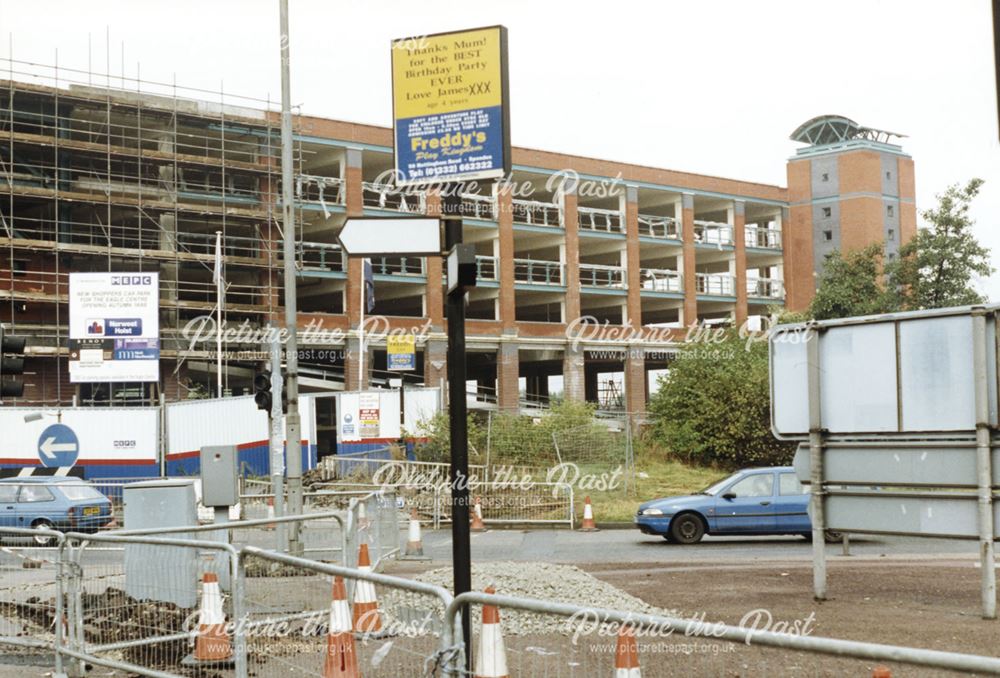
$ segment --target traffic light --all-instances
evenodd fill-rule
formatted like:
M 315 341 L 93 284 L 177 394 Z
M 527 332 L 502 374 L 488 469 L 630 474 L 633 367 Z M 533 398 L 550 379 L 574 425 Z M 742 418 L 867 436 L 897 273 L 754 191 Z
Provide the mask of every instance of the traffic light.
M 23 354 L 26 341 L 24 337 L 10 336 L 4 328 L 0 325 L 0 398 L 17 398 L 23 396 L 24 384 L 22 380 L 15 377 L 24 373 L 24 358 L 7 355 L 9 354 Z
M 266 412 L 270 415 L 273 402 L 273 398 L 271 388 L 271 381 L 272 375 L 270 371 L 263 371 L 255 376 L 253 381 L 255 402 L 258 409 Z M 282 382 L 282 397 L 281 404 L 282 414 L 287 413 L 287 398 L 284 386 L 284 382 Z
M 270 414 L 272 406 L 271 381 L 271 373 L 267 371 L 255 375 L 253 382 L 255 402 L 259 410 L 262 410 Z

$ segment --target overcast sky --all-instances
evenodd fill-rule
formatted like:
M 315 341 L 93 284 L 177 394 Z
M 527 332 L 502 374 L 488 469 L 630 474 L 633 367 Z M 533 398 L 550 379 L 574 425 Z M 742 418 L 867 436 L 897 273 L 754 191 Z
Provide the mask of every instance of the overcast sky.
M 877 1 L 635 2 L 558 2 L 541 0 L 493 2 L 421 2 L 414 0 L 291 0 L 292 99 L 304 113 L 387 126 L 391 124 L 389 43 L 392 38 L 500 23 L 510 28 L 511 134 L 514 145 L 784 185 L 786 160 L 798 146 L 787 138 L 800 123 L 819 114 L 839 113 L 866 125 L 907 134 L 903 148 L 915 158 L 918 210 L 926 209 L 948 184 L 979 176 L 987 181 L 974 209 L 979 239 L 994 251 L 994 265 L 1000 268 L 1000 159 L 989 0 L 952 0 L 948 2 Z M 280 96 L 278 0 L 74 2 L 0 0 L 0 56 L 36 62 L 58 64 L 104 72 L 110 50 L 110 72 L 122 72 L 122 43 L 126 75 L 187 85 L 275 99 Z M 980 285 L 993 301 L 1000 301 L 1000 273 Z

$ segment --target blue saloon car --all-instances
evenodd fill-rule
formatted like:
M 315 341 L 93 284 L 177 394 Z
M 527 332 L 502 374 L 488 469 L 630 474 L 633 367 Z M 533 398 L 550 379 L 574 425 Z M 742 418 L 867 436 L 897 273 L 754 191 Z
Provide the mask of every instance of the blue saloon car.
M 78 478 L 56 477 L 25 477 L 0 480 L 0 528 L 7 527 L 53 529 L 64 531 L 93 532 L 111 522 L 113 518 L 112 502 L 88 482 Z M 34 540 L 42 546 L 51 542 L 50 538 L 40 534 Z
M 691 544 L 699 542 L 705 534 L 720 535 L 774 535 L 797 534 L 811 537 L 811 522 L 807 512 L 809 495 L 799 482 L 793 467 L 746 468 L 692 495 L 657 499 L 641 504 L 634 519 L 636 527 L 645 534 L 658 535 L 674 543 Z M 840 539 L 833 533 L 827 533 L 827 540 Z

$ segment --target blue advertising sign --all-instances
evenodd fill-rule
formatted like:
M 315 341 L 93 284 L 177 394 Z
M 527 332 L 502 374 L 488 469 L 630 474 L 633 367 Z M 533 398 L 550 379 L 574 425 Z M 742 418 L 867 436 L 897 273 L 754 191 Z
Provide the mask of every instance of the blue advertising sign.
M 396 182 L 400 186 L 418 184 L 501 178 L 510 172 L 509 114 L 507 106 L 507 28 L 496 26 L 485 28 L 395 40 L 392 47 L 394 131 Z

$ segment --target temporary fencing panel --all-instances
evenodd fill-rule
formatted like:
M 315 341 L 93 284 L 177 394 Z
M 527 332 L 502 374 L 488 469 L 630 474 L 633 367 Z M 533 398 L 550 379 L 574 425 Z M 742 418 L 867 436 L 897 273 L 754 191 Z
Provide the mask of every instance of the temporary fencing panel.
M 81 467 L 86 478 L 105 477 L 132 478 L 158 475 L 159 408 L 107 408 L 69 407 L 53 411 L 22 407 L 0 407 L 0 430 L 3 434 L 0 444 L 0 468 L 16 469 L 29 468 L 50 468 L 60 475 L 66 475 L 71 467 Z
M 268 417 L 266 413 L 258 409 L 252 395 L 229 398 L 187 401 L 166 404 L 166 475 L 196 475 L 199 471 L 199 454 L 202 447 L 210 445 L 234 445 L 238 446 L 241 475 L 268 475 L 270 470 Z M 300 400 L 303 469 L 315 468 L 317 451 L 313 397 L 303 396 Z

